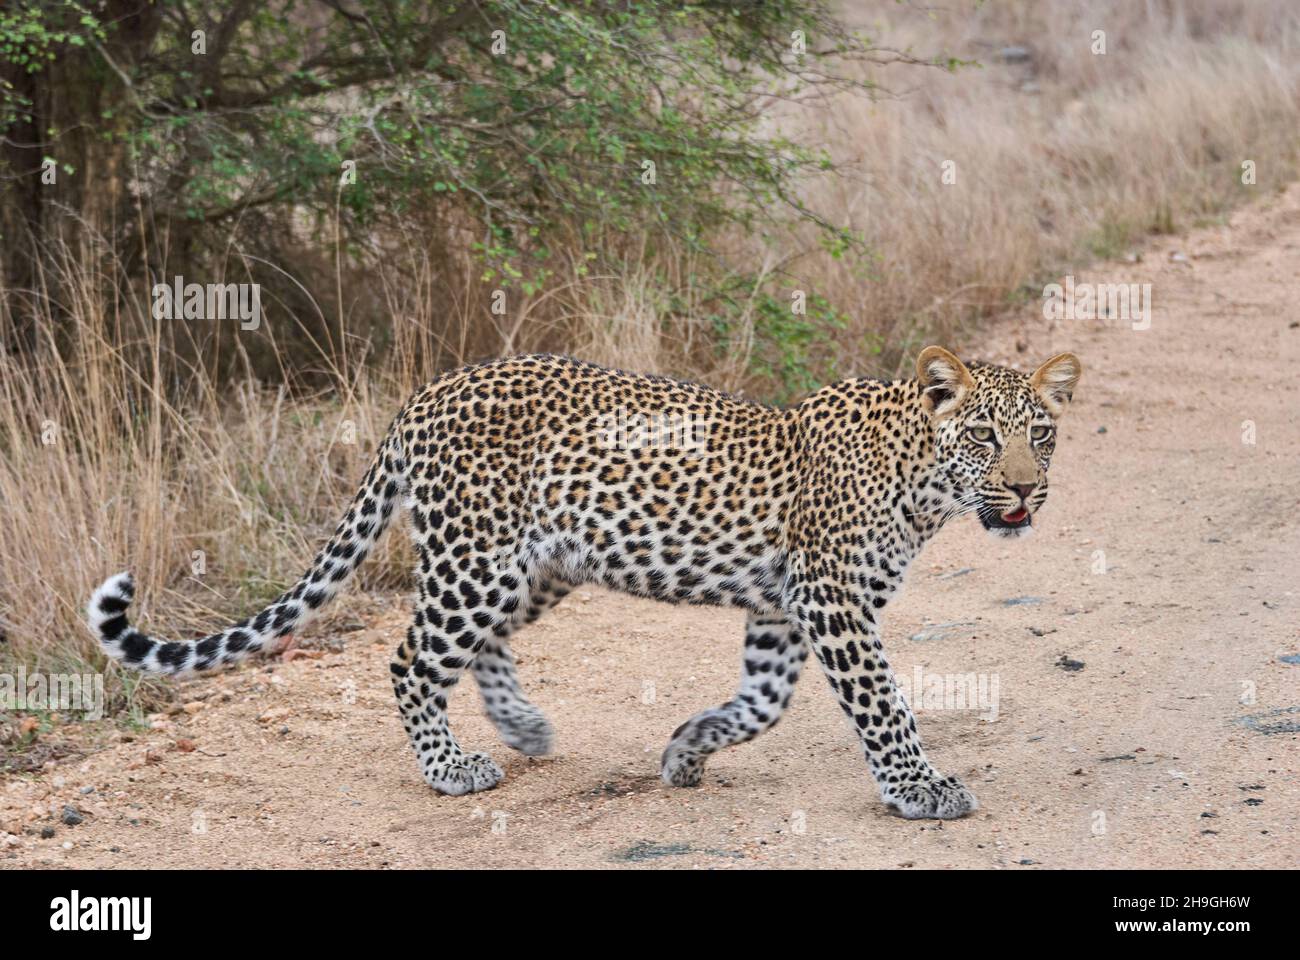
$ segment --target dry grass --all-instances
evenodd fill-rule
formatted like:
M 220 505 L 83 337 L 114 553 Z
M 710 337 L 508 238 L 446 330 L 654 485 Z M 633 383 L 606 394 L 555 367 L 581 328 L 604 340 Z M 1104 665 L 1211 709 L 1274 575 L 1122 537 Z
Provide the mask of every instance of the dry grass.
M 354 361 L 366 344 L 347 339 L 320 352 L 334 388 L 308 396 L 253 384 L 217 386 L 198 371 L 180 381 L 163 373 L 161 335 L 134 343 L 122 331 L 151 329 L 145 290 L 137 303 L 103 297 L 108 284 L 83 264 L 113 262 L 103 251 L 68 251 L 62 260 L 74 320 L 27 358 L 0 351 L 0 615 L 3 660 L 49 671 L 103 665 L 79 614 L 90 589 L 106 574 L 130 566 L 141 584 L 136 615 L 160 630 L 183 635 L 250 609 L 296 576 L 336 517 L 403 395 L 433 371 L 485 354 L 559 348 L 613 365 L 690 375 L 736 390 L 771 387 L 754 373 L 756 360 L 786 346 L 764 340 L 756 315 L 744 314 L 724 346 L 700 320 L 665 321 L 666 288 L 693 306 L 689 260 L 650 263 L 631 255 L 618 275 L 584 276 L 578 250 L 571 278 L 485 322 L 476 276 L 449 290 L 419 235 L 409 242 L 414 281 L 381 280 L 393 322 L 385 366 L 371 371 Z M 853 18 L 901 46 L 911 40 L 921 52 L 944 46 L 987 65 L 952 75 L 881 74 L 881 81 L 924 85 L 875 104 L 843 97 L 823 108 L 774 114 L 773 124 L 828 144 L 850 176 L 808 186 L 809 204 L 861 232 L 876 257 L 835 260 L 821 253 L 811 235 L 797 232 L 772 246 L 741 237 L 728 244 L 733 259 L 780 273 L 781 283 L 825 296 L 850 319 L 825 354 L 838 373 L 888 373 L 924 339 L 945 338 L 977 317 L 1029 295 L 1054 271 L 1086 258 L 1116 254 L 1144 231 L 1179 229 L 1295 177 L 1299 16 L 1285 1 L 1163 3 L 1020 0 L 959 7 L 935 15 L 890 3 L 850 4 Z M 405 575 L 399 534 L 362 570 L 363 586 L 394 585 Z M 1028 63 L 1002 63 L 997 52 L 1013 44 L 1031 49 Z M 1107 30 L 1108 53 L 1102 58 L 1088 51 L 1092 29 Z M 108 684 L 118 703 L 134 695 L 114 670 Z M 1240 184 L 1243 160 L 1255 160 L 1258 185 Z M 956 184 L 942 183 L 943 161 L 955 161 Z
M 794 263 L 791 281 L 823 294 L 853 319 L 839 338 L 839 374 L 892 373 L 923 341 L 947 339 L 973 319 L 1005 308 L 1018 297 L 1039 297 L 1044 279 L 1092 257 L 1117 257 L 1144 233 L 1182 230 L 1294 179 L 1297 171 L 1297 120 L 1300 108 L 1300 8 L 1284 1 L 1164 3 L 1029 0 L 958 7 L 934 20 L 924 11 L 873 3 L 847 4 L 859 24 L 923 51 L 940 45 L 983 66 L 921 77 L 923 84 L 874 103 L 842 96 L 825 110 L 779 119 L 788 134 L 791 120 L 810 138 L 828 145 L 850 176 L 814 186 L 807 200 L 860 234 L 876 256 L 870 263 L 839 261 L 820 255 L 808 233 L 780 246 L 778 256 Z M 874 79 L 885 85 L 915 82 L 916 76 L 879 71 Z M 1092 31 L 1106 31 L 1106 55 L 1091 53 Z M 1257 184 L 1242 185 L 1242 162 L 1255 161 Z M 1000 53 L 1021 46 L 1029 58 L 1009 61 Z M 950 160 L 956 183 L 945 183 L 941 174 Z M 751 257 L 771 252 L 751 245 Z
M 122 328 L 148 329 L 149 303 L 116 303 L 113 314 L 98 295 L 102 278 L 83 274 L 81 264 L 97 261 L 95 255 L 63 257 L 64 281 L 75 281 L 75 337 L 61 350 L 50 336 L 32 358 L 0 353 L 0 500 L 8 506 L 0 531 L 0 622 L 6 636 L 4 656 L 44 672 L 83 671 L 87 663 L 103 664 L 82 623 L 82 607 L 91 590 L 107 573 L 129 566 L 137 576 L 143 616 L 160 607 L 167 627 L 201 627 L 273 596 L 313 554 L 328 517 L 349 498 L 394 410 L 388 398 L 377 396 L 363 370 L 326 395 L 289 401 L 287 389 L 266 389 L 249 381 L 222 389 L 198 372 L 185 383 L 169 382 L 162 376 L 159 347 L 122 340 Z M 394 538 L 362 575 L 373 586 L 403 580 L 406 566 L 390 559 L 401 538 Z M 115 681 L 109 687 L 115 698 L 124 691 Z

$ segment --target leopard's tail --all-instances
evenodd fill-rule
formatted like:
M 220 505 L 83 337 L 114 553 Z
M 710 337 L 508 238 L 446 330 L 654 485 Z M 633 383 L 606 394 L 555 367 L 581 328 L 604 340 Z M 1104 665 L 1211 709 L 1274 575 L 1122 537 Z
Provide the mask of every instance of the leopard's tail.
M 181 675 L 233 663 L 261 651 L 273 649 L 332 599 L 369 554 L 388 524 L 408 485 L 396 423 L 378 452 L 350 506 L 333 535 L 298 582 L 259 613 L 198 641 L 163 641 L 144 634 L 130 625 L 125 613 L 134 596 L 134 580 L 128 572 L 110 577 L 95 591 L 86 608 L 89 624 L 109 655 L 138 670 L 155 674 Z

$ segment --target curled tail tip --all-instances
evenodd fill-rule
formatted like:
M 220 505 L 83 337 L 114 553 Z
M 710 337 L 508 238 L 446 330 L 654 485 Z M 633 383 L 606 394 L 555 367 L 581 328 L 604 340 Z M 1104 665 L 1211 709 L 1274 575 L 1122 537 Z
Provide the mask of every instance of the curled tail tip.
M 112 658 L 142 672 L 172 674 L 183 672 L 183 657 L 174 655 L 164 660 L 161 654 L 164 648 L 176 648 L 172 654 L 183 653 L 191 649 L 189 644 L 162 644 L 132 628 L 127 617 L 127 610 L 135 596 L 135 584 L 130 572 L 122 572 L 106 579 L 94 592 L 86 607 L 87 620 L 105 652 Z
M 96 589 L 86 607 L 86 614 L 91 627 L 102 641 L 109 641 L 120 635 L 127 627 L 125 612 L 135 596 L 135 581 L 129 572 L 122 572 L 108 578 Z

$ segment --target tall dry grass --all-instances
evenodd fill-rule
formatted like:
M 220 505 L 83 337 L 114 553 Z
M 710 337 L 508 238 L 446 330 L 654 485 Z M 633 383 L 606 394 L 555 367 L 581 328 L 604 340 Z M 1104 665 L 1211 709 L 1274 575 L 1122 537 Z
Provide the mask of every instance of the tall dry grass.
M 845 0 L 848 21 L 891 45 L 925 54 L 946 50 L 980 65 L 949 72 L 877 68 L 864 74 L 882 89 L 874 101 L 846 93 L 804 105 L 774 102 L 768 121 L 771 130 L 828 149 L 841 173 L 807 185 L 802 198 L 808 206 L 860 237 L 868 253 L 837 259 L 827 254 L 816 231 L 802 228 L 774 238 L 735 236 L 721 245 L 737 272 L 767 273 L 782 297 L 796 290 L 823 297 L 845 316 L 843 327 L 829 327 L 806 364 L 826 377 L 898 374 L 924 342 L 953 339 L 976 321 L 1040 293 L 1048 279 L 1090 260 L 1124 255 L 1143 234 L 1175 232 L 1214 220 L 1239 203 L 1262 197 L 1296 177 L 1300 165 L 1300 7 L 1289 0 L 1008 0 L 933 8 L 876 0 Z M 732 389 L 772 396 L 781 385 L 760 374 L 789 346 L 766 336 L 753 311 L 744 311 L 721 349 L 700 349 L 709 335 L 694 318 L 651 308 L 692 274 L 681 261 L 633 262 L 617 282 L 618 305 L 599 282 L 576 283 L 569 299 L 577 324 L 561 341 L 623 367 L 696 375 Z M 1244 161 L 1254 162 L 1255 184 L 1242 183 Z M 1092 52 L 1096 30 L 1105 31 L 1105 54 Z M 956 183 L 944 182 L 945 164 L 951 164 Z
M 960 5 L 944 13 L 893 4 L 845 3 L 851 17 L 862 26 L 921 52 L 941 46 L 983 65 L 949 74 L 901 75 L 877 69 L 871 77 L 883 86 L 919 83 L 875 102 L 840 95 L 823 110 L 774 117 L 773 126 L 827 145 L 848 176 L 822 181 L 809 190 L 808 203 L 861 235 L 874 255 L 870 260 L 834 260 L 822 255 L 807 230 L 776 247 L 781 260 L 793 263 L 790 279 L 824 295 L 853 318 L 837 339 L 838 373 L 893 373 L 925 340 L 948 340 L 976 318 L 1005 308 L 1019 298 L 1040 296 L 1044 279 L 1090 258 L 1118 256 L 1144 233 L 1177 231 L 1214 218 L 1295 178 L 1300 157 L 1300 6 L 1285 0 L 1192 0 L 1176 3 L 1125 0 L 1015 0 L 1002 3 Z M 1254 161 L 1256 184 L 1242 184 L 1242 162 Z M 1105 55 L 1092 52 L 1095 30 L 1105 31 Z M 770 254 L 771 248 L 739 244 L 752 257 Z M 956 183 L 943 182 L 946 162 Z
M 248 378 L 222 388 L 198 368 L 182 381 L 163 374 L 160 331 L 138 343 L 124 337 L 123 330 L 149 330 L 151 304 L 145 292 L 134 301 L 112 301 L 100 295 L 109 285 L 86 264 L 112 262 L 103 251 L 62 251 L 60 288 L 75 291 L 68 301 L 75 335 L 55 337 L 67 328 L 46 317 L 40 326 L 46 335 L 33 356 L 0 352 L 0 496 L 5 515 L 0 527 L 0 622 L 6 641 L 0 650 L 6 669 L 16 662 L 43 672 L 79 672 L 104 665 L 82 624 L 82 608 L 92 587 L 113 569 L 132 568 L 139 587 L 139 614 L 167 631 L 200 630 L 273 597 L 310 559 L 329 517 L 351 496 L 394 411 L 390 398 L 362 365 L 345 374 L 332 356 L 321 354 L 334 373 L 335 389 L 292 399 L 286 386 L 270 387 Z M 362 572 L 363 584 L 391 587 L 406 578 L 399 537 L 393 539 Z M 109 689 L 117 708 L 134 694 L 131 678 L 111 667 Z
M 125 330 L 151 330 L 148 290 L 125 302 L 110 296 L 114 251 L 67 250 L 58 258 L 71 324 L 38 317 L 46 336 L 33 356 L 0 350 L 0 661 L 50 671 L 104 666 L 81 620 L 81 604 L 102 576 L 129 566 L 139 579 L 136 616 L 156 631 L 176 635 L 203 631 L 269 597 L 297 575 L 334 522 L 402 397 L 433 372 L 485 354 L 561 348 L 611 365 L 694 376 L 734 390 L 768 390 L 756 362 L 786 346 L 765 341 L 757 312 L 744 305 L 724 344 L 697 315 L 690 257 L 634 255 L 617 271 L 588 276 L 576 245 L 570 274 L 499 316 L 481 310 L 482 286 L 471 270 L 448 289 L 437 245 L 415 231 L 403 239 L 406 270 L 379 272 L 391 323 L 384 363 L 366 366 L 368 330 L 320 346 L 318 364 L 331 388 L 305 392 L 251 376 L 222 387 L 196 366 L 186 375 L 167 374 L 162 335 L 130 337 Z M 882 85 L 920 84 L 875 102 L 843 97 L 817 107 L 779 107 L 772 127 L 826 144 L 848 175 L 807 185 L 808 204 L 861 233 L 874 256 L 833 259 L 803 230 L 768 244 L 737 236 L 724 244 L 732 261 L 828 299 L 849 318 L 845 328 L 828 330 L 824 366 L 841 374 L 888 373 L 924 339 L 969 336 L 969 322 L 1025 296 L 1056 269 L 1120 251 L 1147 230 L 1179 230 L 1296 176 L 1299 13 L 1283 0 L 1157 2 L 1011 1 L 934 10 L 880 2 L 847 5 L 851 18 L 895 43 L 925 52 L 944 47 L 985 64 L 953 74 L 880 73 Z M 406 576 L 400 533 L 362 569 L 362 588 L 395 586 Z M 139 693 L 111 667 L 108 687 L 119 706 Z M 1108 33 L 1104 58 L 1088 50 L 1093 29 Z M 1255 160 L 1258 185 L 1240 184 L 1243 160 Z M 1027 47 L 1029 58 L 1008 63 L 999 50 Z M 941 181 L 943 161 L 955 162 L 956 184 Z

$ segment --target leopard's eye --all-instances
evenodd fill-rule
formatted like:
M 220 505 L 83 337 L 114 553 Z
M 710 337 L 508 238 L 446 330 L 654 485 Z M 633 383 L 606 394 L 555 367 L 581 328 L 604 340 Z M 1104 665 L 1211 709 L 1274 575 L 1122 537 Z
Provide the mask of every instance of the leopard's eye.
M 1040 442 L 1046 440 L 1051 434 L 1051 427 L 1044 425 L 1037 425 L 1032 427 L 1030 433 L 1031 439 L 1035 442 Z
M 971 427 L 968 431 L 971 438 L 980 443 L 989 443 L 994 441 L 995 437 L 995 431 L 990 427 Z

